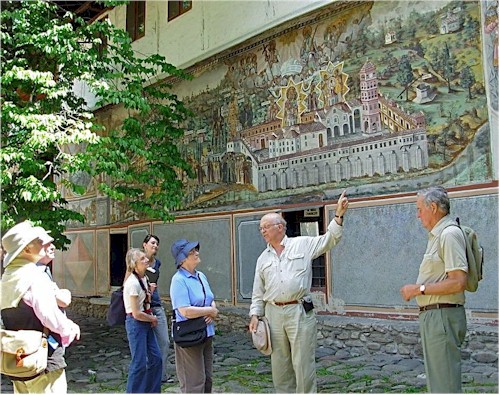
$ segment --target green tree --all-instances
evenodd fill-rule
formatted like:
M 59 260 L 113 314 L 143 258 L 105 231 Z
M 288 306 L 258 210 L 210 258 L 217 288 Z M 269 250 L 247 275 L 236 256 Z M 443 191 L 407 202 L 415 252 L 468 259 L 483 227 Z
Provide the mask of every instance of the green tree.
M 120 201 L 138 217 L 158 218 L 165 221 L 173 219 L 172 212 L 182 204 L 183 191 L 181 177 L 192 176 L 192 169 L 181 156 L 175 144 L 184 132 L 179 126 L 190 113 L 170 90 L 170 84 L 156 81 L 157 76 L 184 78 L 184 73 L 168 63 L 160 55 L 138 56 L 134 53 L 128 33 L 106 21 L 89 24 L 81 18 L 61 8 L 62 3 L 41 1 L 2 2 L 1 19 L 1 67 L 2 75 L 1 124 L 2 130 L 0 159 L 2 191 L 2 231 L 23 219 L 29 219 L 51 230 L 60 248 L 69 240 L 62 233 L 69 221 L 84 221 L 83 214 L 70 210 L 62 189 L 81 195 L 87 186 L 79 180 L 94 180 L 100 193 Z M 90 109 L 85 100 L 74 92 L 75 83 L 81 84 L 97 98 L 96 108 L 113 105 L 122 110 L 125 117 L 118 127 L 106 129 Z M 126 2 L 107 3 L 117 5 Z
M 476 82 L 475 77 L 470 67 L 466 65 L 462 70 L 460 74 L 460 84 L 463 88 L 468 90 L 468 93 L 469 99 L 472 99 L 471 87 L 473 86 L 475 82 Z
M 423 31 L 430 35 L 435 35 L 439 34 L 439 26 L 438 22 L 439 18 L 436 14 L 437 13 L 428 13 L 428 17 L 426 18 L 422 18 L 421 20 L 422 22 L 421 27 L 422 31 Z
M 402 55 L 399 65 L 399 70 L 397 74 L 397 80 L 405 89 L 401 94 L 406 91 L 406 101 L 408 101 L 408 92 L 410 84 L 412 83 L 414 79 L 412 66 L 407 55 Z
M 445 46 L 441 54 L 441 62 L 440 62 L 442 70 L 443 76 L 446 79 L 448 87 L 448 93 L 451 93 L 453 91 L 451 87 L 451 81 L 455 73 L 456 60 L 452 52 L 449 48 L 448 44 L 445 41 Z
M 472 16 L 467 15 L 464 20 L 463 27 L 462 35 L 465 41 L 471 43 L 476 40 L 480 37 L 480 26 L 479 22 L 471 17 Z

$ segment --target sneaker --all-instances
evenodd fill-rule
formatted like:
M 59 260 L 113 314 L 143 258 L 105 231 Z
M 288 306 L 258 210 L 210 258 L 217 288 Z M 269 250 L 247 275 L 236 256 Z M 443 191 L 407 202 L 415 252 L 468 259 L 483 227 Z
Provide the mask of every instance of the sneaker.
M 174 379 L 169 377 L 170 378 L 162 379 L 161 383 L 162 381 L 162 384 L 167 383 L 174 383 Z

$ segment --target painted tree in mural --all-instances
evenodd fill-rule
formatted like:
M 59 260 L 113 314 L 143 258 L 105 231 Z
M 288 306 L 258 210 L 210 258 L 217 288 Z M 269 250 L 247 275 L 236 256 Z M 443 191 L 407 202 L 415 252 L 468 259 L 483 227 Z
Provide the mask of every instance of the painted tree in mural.
M 403 55 L 400 62 L 399 67 L 399 71 L 397 75 L 397 79 L 400 84 L 404 87 L 404 91 L 401 93 L 406 92 L 406 101 L 408 101 L 408 94 L 409 86 L 414 80 L 413 72 L 411 64 L 407 56 Z
M 138 217 L 158 218 L 167 221 L 173 218 L 171 213 L 182 201 L 182 182 L 178 177 L 192 174 L 190 167 L 181 157 L 175 144 L 184 131 L 177 126 L 189 115 L 183 104 L 169 90 L 169 84 L 152 82 L 155 75 L 184 77 L 182 73 L 158 55 L 138 57 L 132 50 L 131 41 L 126 32 L 113 26 L 107 21 L 89 24 L 81 18 L 63 10 L 57 2 L 31 1 L 27 2 L 2 2 L 1 19 L 2 38 L 1 53 L 1 82 L 2 86 L 1 119 L 2 132 L 0 161 L 2 169 L 1 227 L 3 231 L 24 218 L 38 222 L 51 231 L 60 247 L 67 239 L 61 235 L 68 221 L 84 221 L 84 214 L 71 210 L 61 192 L 62 188 L 74 194 L 84 194 L 90 185 L 103 195 L 121 202 Z M 124 110 L 124 122 L 113 128 L 103 126 L 74 89 L 76 85 L 83 86 L 97 98 L 97 108 L 112 104 Z M 107 2 L 108 7 L 126 2 Z
M 463 88 L 468 90 L 469 99 L 472 99 L 471 88 L 474 84 L 476 82 L 475 79 L 474 75 L 471 70 L 469 66 L 465 66 L 460 73 L 460 84 Z

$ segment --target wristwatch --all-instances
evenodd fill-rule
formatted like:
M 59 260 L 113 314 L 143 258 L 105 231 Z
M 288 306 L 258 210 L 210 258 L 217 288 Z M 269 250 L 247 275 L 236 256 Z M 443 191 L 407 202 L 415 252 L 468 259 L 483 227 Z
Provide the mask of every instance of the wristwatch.
M 425 295 L 425 291 L 426 287 L 424 284 L 422 284 L 419 289 L 420 289 L 420 293 L 423 295 Z

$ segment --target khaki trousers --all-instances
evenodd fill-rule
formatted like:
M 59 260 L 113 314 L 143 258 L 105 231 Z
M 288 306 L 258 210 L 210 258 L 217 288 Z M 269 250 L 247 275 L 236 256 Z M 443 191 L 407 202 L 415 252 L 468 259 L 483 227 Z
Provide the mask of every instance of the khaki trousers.
M 317 321 L 314 311 L 305 313 L 302 304 L 297 304 L 282 306 L 276 306 L 267 302 L 265 309 L 265 314 L 270 324 L 272 351 L 271 360 L 273 382 L 276 393 L 317 393 L 317 386 L 315 355 L 317 340 Z
M 39 376 L 29 381 L 12 381 L 13 385 L 14 393 L 48 393 L 67 394 L 67 384 L 65 372 L 65 369 L 59 369 Z
M 419 318 L 421 339 L 424 356 L 424 361 L 428 391 L 431 393 L 462 393 L 461 380 L 461 345 L 464 341 L 467 327 L 464 307 L 456 307 L 454 308 L 447 308 L 430 310 L 420 313 Z
M 202 344 L 194 347 L 183 348 L 174 343 L 175 357 L 177 377 L 179 381 L 181 393 L 212 393 L 213 352 L 213 337 L 208 337 L 206 341 Z

